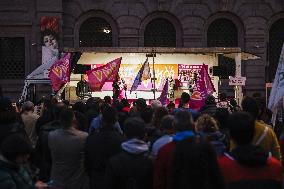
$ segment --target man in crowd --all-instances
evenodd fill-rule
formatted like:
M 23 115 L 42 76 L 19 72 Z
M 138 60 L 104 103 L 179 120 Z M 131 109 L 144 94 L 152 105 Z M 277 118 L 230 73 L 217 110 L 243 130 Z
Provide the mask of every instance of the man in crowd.
M 183 92 L 181 96 L 179 107 L 180 108 L 174 109 L 173 114 L 175 114 L 180 111 L 185 110 L 189 112 L 192 116 L 195 121 L 197 118 L 200 114 L 200 113 L 190 108 L 190 95 L 188 93 L 184 92 Z
M 124 137 L 117 131 L 114 125 L 117 121 L 117 113 L 115 109 L 107 105 L 102 111 L 102 124 L 100 132 L 94 132 L 92 135 L 88 136 L 85 146 L 85 169 L 87 170 L 90 180 L 91 189 L 104 189 L 105 187 L 104 179 L 106 164 L 107 162 L 112 156 L 121 152 L 120 144 L 124 141 Z
M 33 146 L 35 146 L 37 141 L 37 137 L 35 125 L 36 125 L 36 122 L 39 117 L 38 115 L 34 113 L 34 105 L 31 101 L 27 101 L 23 103 L 22 108 L 22 112 L 21 117 L 25 127 L 25 130 L 27 134 L 29 137 L 30 141 L 31 141 Z
M 184 110 L 180 110 L 182 111 L 178 111 L 175 115 L 174 123 L 173 124 L 176 131 L 176 133 L 174 137 L 173 136 L 173 141 L 163 146 L 158 152 L 158 154 L 155 162 L 154 181 L 154 188 L 157 189 L 165 189 L 170 187 L 170 179 L 171 175 L 173 158 L 176 145 L 176 142 L 181 141 L 190 137 L 194 137 L 195 135 L 193 131 L 194 129 L 194 125 L 193 120 L 191 115 L 188 111 Z
M 152 189 L 153 171 L 152 161 L 147 157 L 148 151 L 148 147 L 147 143 L 143 140 L 145 137 L 145 128 L 144 121 L 139 118 L 135 117 L 127 119 L 124 126 L 125 130 L 125 134 L 128 140 L 121 145 L 123 151 L 111 158 L 108 165 L 107 164 L 105 183 L 106 181 L 106 189 L 125 189 L 129 188 L 142 189 Z
M 242 107 L 244 111 L 249 113 L 255 120 L 255 129 L 254 136 L 252 142 L 253 145 L 260 146 L 274 157 L 279 160 L 281 160 L 280 146 L 278 142 L 277 138 L 273 130 L 266 124 L 258 119 L 259 117 L 260 110 L 256 100 L 255 99 L 250 97 L 246 97 L 242 102 Z M 231 149 L 235 148 L 236 145 L 233 140 L 231 143 Z
M 87 175 L 84 168 L 84 146 L 88 133 L 77 130 L 77 122 L 74 113 L 72 109 L 66 109 L 61 112 L 60 117 L 60 121 L 62 128 L 56 130 L 49 133 L 48 140 L 48 144 L 50 149 L 52 160 L 51 178 L 54 182 L 54 184 L 57 188 L 80 189 L 89 189 L 89 183 Z

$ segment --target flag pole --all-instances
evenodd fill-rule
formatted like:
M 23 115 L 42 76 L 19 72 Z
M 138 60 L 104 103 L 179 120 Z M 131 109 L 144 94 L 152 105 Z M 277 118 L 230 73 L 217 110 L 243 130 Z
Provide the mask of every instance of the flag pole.
M 156 54 L 153 48 L 152 51 L 152 52 L 148 54 L 146 54 L 146 57 L 152 57 L 153 59 L 152 63 L 153 67 L 153 77 L 151 79 L 153 85 L 151 86 L 153 86 L 152 90 L 154 97 L 155 100 L 156 98 L 156 84 L 155 69 L 155 60 Z

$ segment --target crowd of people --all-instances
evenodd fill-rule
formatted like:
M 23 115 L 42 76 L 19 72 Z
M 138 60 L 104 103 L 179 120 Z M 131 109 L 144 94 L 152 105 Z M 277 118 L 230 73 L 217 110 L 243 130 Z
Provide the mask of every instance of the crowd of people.
M 209 189 L 282 189 L 282 158 L 284 146 L 283 137 L 275 133 L 270 123 L 271 113 L 265 106 L 262 99 L 258 97 L 244 97 L 240 108 L 234 99 L 228 101 L 225 94 L 221 94 L 219 101 L 210 95 L 206 97 L 205 104 L 200 110 L 191 109 L 189 93 L 182 93 L 178 109 L 171 101 L 167 106 L 163 106 L 158 100 L 154 100 L 148 105 L 146 99 L 140 98 L 130 104 L 127 99 L 114 100 L 107 96 L 103 99 L 91 97 L 85 102 L 81 100 L 72 105 L 67 101 L 59 101 L 55 99 L 43 99 L 40 104 L 40 112 L 38 116 L 33 102 L 27 101 L 14 108 L 9 99 L 4 97 L 0 98 L 0 189 L 41 189 L 45 188 L 58 189 L 182 189 L 190 188 Z

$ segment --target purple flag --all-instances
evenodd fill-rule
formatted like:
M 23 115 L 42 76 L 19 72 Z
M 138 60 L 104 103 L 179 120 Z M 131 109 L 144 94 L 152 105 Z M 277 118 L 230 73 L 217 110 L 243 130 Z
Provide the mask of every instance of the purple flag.
M 213 94 L 214 91 L 215 93 L 215 89 L 210 77 L 207 71 L 208 68 L 207 65 L 203 64 L 201 70 L 199 71 L 197 80 L 196 84 L 196 88 L 192 94 L 191 97 L 191 102 L 190 106 L 194 109 L 200 109 L 205 103 L 205 99 L 207 95 L 209 95 Z
M 162 105 L 165 105 L 166 103 L 168 91 L 168 78 L 167 78 L 163 88 L 162 92 L 160 96 L 160 101 Z
M 149 65 L 148 58 L 147 58 L 140 69 L 133 82 L 132 86 L 130 90 L 130 94 L 131 92 L 136 90 L 143 80 L 146 80 L 150 78 L 150 69 Z

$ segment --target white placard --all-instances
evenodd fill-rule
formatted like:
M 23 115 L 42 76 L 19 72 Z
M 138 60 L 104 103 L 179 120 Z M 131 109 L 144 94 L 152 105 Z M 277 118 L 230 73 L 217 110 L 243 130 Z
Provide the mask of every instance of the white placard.
M 245 86 L 246 78 L 247 77 L 236 76 L 234 77 L 230 76 L 229 79 L 229 85 L 238 86 Z

